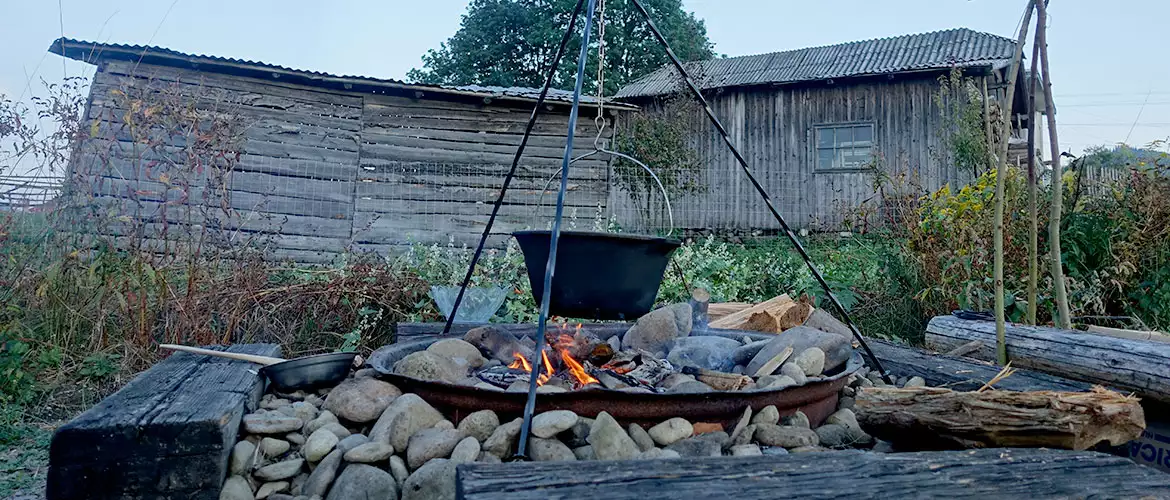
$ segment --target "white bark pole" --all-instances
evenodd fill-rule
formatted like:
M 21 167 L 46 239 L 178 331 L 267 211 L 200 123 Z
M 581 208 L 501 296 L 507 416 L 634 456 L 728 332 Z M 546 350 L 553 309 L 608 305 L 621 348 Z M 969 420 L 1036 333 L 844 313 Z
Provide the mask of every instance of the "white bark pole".
M 1052 172 L 1052 201 L 1049 231 L 1051 258 L 1051 271 L 1053 280 L 1054 296 L 1057 308 L 1056 326 L 1065 329 L 1071 329 L 1070 314 L 1061 256 L 1060 233 L 1063 188 L 1062 183 L 1062 169 L 1060 163 L 1060 151 L 1056 123 L 1046 37 L 1046 7 L 1043 2 L 1036 2 L 1038 23 L 1037 41 L 1040 45 L 1040 57 L 1043 76 L 1043 85 L 1049 134 Z

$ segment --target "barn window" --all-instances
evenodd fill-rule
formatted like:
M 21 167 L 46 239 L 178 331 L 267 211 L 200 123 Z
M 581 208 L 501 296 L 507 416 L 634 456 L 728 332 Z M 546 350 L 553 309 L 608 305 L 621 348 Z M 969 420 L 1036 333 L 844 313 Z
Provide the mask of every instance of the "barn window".
M 848 124 L 823 125 L 815 127 L 816 153 L 816 171 L 860 170 L 870 163 L 873 147 L 874 125 L 870 123 L 852 123 Z

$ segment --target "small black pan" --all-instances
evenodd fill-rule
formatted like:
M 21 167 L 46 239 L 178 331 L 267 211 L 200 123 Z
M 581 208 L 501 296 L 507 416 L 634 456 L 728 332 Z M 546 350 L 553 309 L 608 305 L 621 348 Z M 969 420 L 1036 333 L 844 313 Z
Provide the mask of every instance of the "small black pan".
M 279 389 L 290 390 L 306 389 L 335 384 L 346 378 L 357 354 L 352 352 L 344 353 L 327 353 L 302 357 L 291 360 L 272 357 L 220 351 L 170 344 L 161 344 L 160 348 L 250 362 L 262 365 L 260 374 L 266 377 Z

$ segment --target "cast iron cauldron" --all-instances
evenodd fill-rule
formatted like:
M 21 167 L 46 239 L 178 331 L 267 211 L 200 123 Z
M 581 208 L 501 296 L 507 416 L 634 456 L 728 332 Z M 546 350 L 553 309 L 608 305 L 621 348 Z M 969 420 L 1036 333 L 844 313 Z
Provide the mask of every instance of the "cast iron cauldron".
M 679 240 L 657 237 L 574 231 L 561 231 L 557 260 L 552 282 L 550 314 L 559 316 L 603 320 L 634 320 L 651 310 L 671 254 L 681 244 Z M 545 230 L 513 232 L 523 252 L 531 288 L 537 303 L 541 301 L 545 268 L 547 263 L 551 231 Z

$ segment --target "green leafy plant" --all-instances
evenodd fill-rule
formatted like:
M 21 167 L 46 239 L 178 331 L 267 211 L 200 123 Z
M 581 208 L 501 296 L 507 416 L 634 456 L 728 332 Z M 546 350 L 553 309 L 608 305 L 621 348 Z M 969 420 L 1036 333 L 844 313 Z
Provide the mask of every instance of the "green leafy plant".
M 83 359 L 82 366 L 78 373 L 83 377 L 94 379 L 104 379 L 119 372 L 120 367 L 118 361 L 123 357 L 119 354 L 103 353 L 95 353 Z

